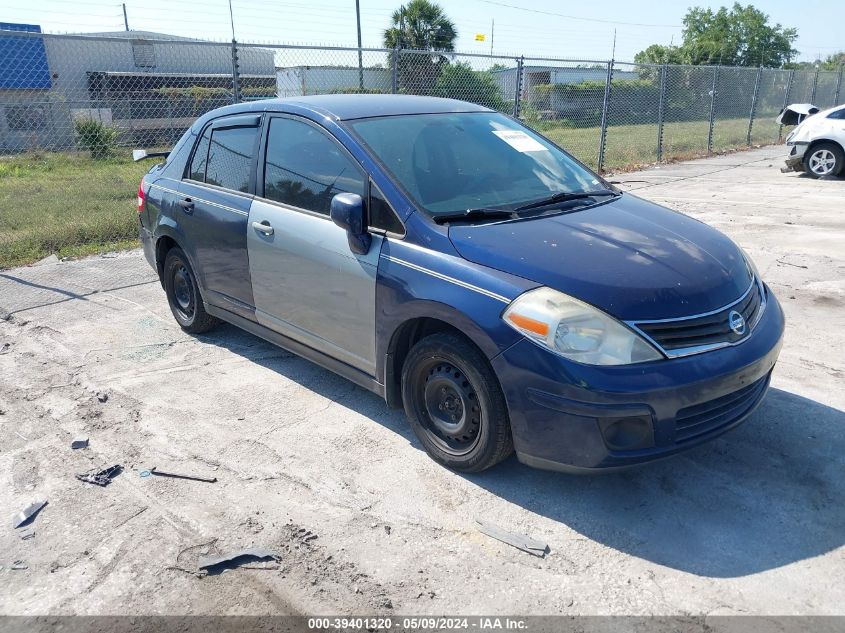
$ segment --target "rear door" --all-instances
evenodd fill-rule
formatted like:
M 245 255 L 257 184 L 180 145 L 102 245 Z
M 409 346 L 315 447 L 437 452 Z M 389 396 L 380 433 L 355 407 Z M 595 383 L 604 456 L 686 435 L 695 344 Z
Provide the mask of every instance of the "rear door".
M 247 241 L 257 320 L 264 325 L 370 374 L 375 373 L 375 302 L 376 270 L 383 237 L 375 234 L 368 254 L 358 255 L 350 251 L 346 233 L 329 219 L 330 199 L 339 192 L 352 192 L 367 198 L 368 180 L 361 167 L 341 145 L 322 128 L 311 122 L 280 114 L 269 119 L 266 133 L 262 168 L 258 170 L 257 196 L 250 209 L 250 224 Z
M 192 249 L 192 257 L 205 292 L 205 298 L 212 303 L 251 319 L 254 303 L 250 280 L 247 246 L 248 215 L 254 192 L 255 170 L 261 115 L 239 115 L 215 120 L 205 128 L 195 148 L 185 175 L 180 185 L 175 207 Z

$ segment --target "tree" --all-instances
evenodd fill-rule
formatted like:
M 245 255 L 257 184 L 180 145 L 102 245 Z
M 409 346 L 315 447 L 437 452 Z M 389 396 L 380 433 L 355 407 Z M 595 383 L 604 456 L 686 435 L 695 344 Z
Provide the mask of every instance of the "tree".
M 406 52 L 398 55 L 398 71 L 399 89 L 414 94 L 429 94 L 436 82 L 443 67 L 448 64 L 448 59 L 438 51 L 453 51 L 457 32 L 454 24 L 448 17 L 442 7 L 428 0 L 412 0 L 406 5 L 401 6 L 391 15 L 392 26 L 384 31 L 384 45 L 389 48 L 411 49 L 419 52 Z M 394 55 L 390 55 L 391 68 L 394 61 Z
M 840 67 L 845 66 L 845 51 L 839 51 L 839 52 L 828 55 L 826 59 L 821 63 L 821 68 L 824 70 L 838 70 Z
M 453 51 L 457 33 L 455 25 L 448 17 L 442 7 L 428 0 L 411 0 L 407 6 L 403 5 L 393 13 L 391 18 L 392 26 L 384 31 L 384 43 L 387 48 L 395 47 L 434 51 Z
M 644 50 L 637 53 L 634 57 L 635 62 L 641 64 L 682 64 L 687 63 L 686 59 L 681 48 L 676 46 L 666 46 L 658 44 L 653 44 Z
M 770 24 L 768 15 L 750 5 L 745 6 L 735 2 L 731 9 L 722 7 L 716 11 L 698 7 L 690 8 L 683 20 L 683 44 L 678 47 L 653 45 L 635 55 L 637 63 L 679 63 L 697 65 L 717 64 L 737 66 L 760 66 L 779 67 L 789 63 L 797 52 L 792 46 L 797 38 L 797 29 L 784 27 L 780 24 Z
M 458 99 L 478 104 L 493 109 L 504 110 L 506 105 L 502 97 L 500 88 L 490 71 L 474 71 L 469 64 L 458 62 L 444 67 L 434 86 L 433 91 L 434 96 Z

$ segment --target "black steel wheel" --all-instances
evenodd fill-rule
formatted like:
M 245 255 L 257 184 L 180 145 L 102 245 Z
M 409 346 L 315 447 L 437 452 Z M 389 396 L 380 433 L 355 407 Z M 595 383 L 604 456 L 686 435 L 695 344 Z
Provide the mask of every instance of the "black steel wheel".
M 438 462 L 452 469 L 467 472 L 477 472 L 491 467 L 509 456 L 513 449 L 506 404 L 496 377 L 482 353 L 467 339 L 453 333 L 438 333 L 422 339 L 411 349 L 404 363 L 402 375 L 402 391 L 404 406 L 412 428 L 429 454 Z
M 172 314 L 184 331 L 191 333 L 199 333 L 211 330 L 220 321 L 206 312 L 193 271 L 183 251 L 176 246 L 168 251 L 162 271 L 164 286 Z

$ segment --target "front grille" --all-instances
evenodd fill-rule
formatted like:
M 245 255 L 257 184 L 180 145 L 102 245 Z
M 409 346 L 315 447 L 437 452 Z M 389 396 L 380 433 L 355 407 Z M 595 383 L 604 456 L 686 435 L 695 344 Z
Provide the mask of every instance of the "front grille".
M 741 418 L 750 412 L 762 398 L 767 388 L 770 376 L 768 374 L 761 379 L 734 392 L 706 402 L 681 409 L 676 415 L 676 442 L 683 442 L 730 424 Z
M 736 302 L 711 314 L 690 318 L 649 322 L 636 322 L 635 326 L 671 356 L 672 352 L 705 346 L 716 346 L 738 342 L 749 335 L 758 318 L 764 302 L 760 285 L 755 280 L 747 292 Z M 735 311 L 741 314 L 745 323 L 745 330 L 739 334 L 732 330 L 729 321 L 729 315 Z

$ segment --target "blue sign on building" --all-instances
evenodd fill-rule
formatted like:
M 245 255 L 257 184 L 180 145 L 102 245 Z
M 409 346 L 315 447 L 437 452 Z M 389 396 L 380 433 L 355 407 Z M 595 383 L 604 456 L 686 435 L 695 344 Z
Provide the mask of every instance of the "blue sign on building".
M 32 33 L 40 33 L 41 29 L 39 25 L 5 23 L 0 22 L 0 89 L 51 89 L 51 78 L 44 43 L 41 37 L 9 35 L 8 31 Z

